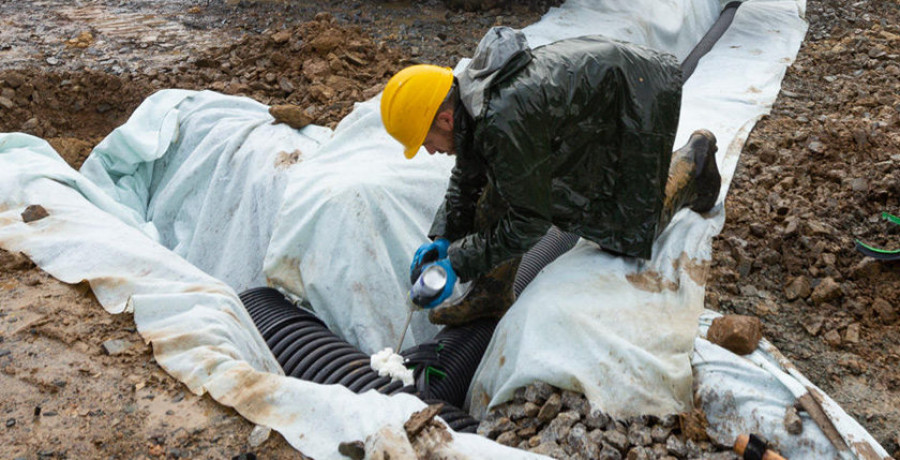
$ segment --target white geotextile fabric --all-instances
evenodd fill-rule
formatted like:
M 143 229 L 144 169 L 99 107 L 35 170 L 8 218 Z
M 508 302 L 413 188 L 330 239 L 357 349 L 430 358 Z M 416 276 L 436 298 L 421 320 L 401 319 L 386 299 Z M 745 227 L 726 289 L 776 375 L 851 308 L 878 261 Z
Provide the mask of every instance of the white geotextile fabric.
M 443 155 L 419 154 L 413 162 L 404 157 L 401 146 L 386 133 L 380 120 L 379 97 L 357 106 L 337 127 L 332 138 L 298 167 L 291 169 L 283 205 L 278 213 L 264 267 L 270 283 L 306 299 L 334 332 L 369 354 L 387 347 L 396 348 L 406 320 L 409 264 L 415 249 L 427 239 L 427 231 L 446 190 L 453 160 Z M 432 338 L 439 329 L 429 323 L 425 314 L 416 314 L 404 341 L 409 346 Z
M 116 129 L 97 146 L 81 169 L 83 175 L 130 210 L 126 216 L 152 238 L 204 271 L 225 282 L 238 292 L 266 284 L 262 263 L 284 191 L 289 167 L 315 154 L 320 144 L 331 136 L 331 130 L 316 125 L 299 132 L 283 124 L 273 125 L 267 106 L 247 98 L 227 96 L 212 92 L 165 90 L 154 94 L 141 104 L 126 124 Z
M 278 430 L 291 445 L 313 458 L 341 459 L 337 449 L 340 442 L 363 441 L 387 425 L 400 428 L 412 413 L 426 406 L 417 398 L 404 394 L 388 396 L 372 391 L 358 395 L 339 385 L 320 385 L 285 377 L 232 288 L 207 274 L 159 244 L 133 226 L 92 204 L 88 198 L 109 204 L 90 182 L 69 167 L 46 142 L 26 134 L 0 134 L 0 248 L 23 253 L 54 277 L 71 284 L 87 280 L 101 304 L 111 313 L 132 312 L 139 332 L 153 347 L 155 359 L 165 370 L 198 394 L 208 393 L 219 402 L 234 408 L 249 421 Z M 542 458 L 536 455 L 503 446 L 476 435 L 455 433 L 450 447 L 473 458 Z M 41 204 L 50 216 L 25 224 L 20 215 L 28 205 Z
M 700 63 L 684 87 L 679 127 L 675 147 L 681 146 L 695 129 L 707 128 L 717 136 L 717 156 L 723 180 L 719 203 L 707 218 L 684 209 L 654 244 L 652 261 L 612 257 L 585 240 L 544 269 L 526 289 L 499 324 L 469 391 L 470 409 L 477 417 L 490 407 L 511 399 L 516 388 L 538 379 L 560 387 L 585 393 L 594 406 L 620 416 L 650 413 L 660 415 L 684 411 L 692 406 L 690 357 L 703 304 L 705 285 L 711 253 L 711 239 L 725 225 L 722 204 L 743 144 L 756 120 L 769 111 L 777 96 L 785 69 L 794 60 L 807 27 L 803 0 L 767 1 L 748 0 L 740 6 L 729 29 Z M 551 41 L 587 33 L 592 30 L 620 39 L 661 48 L 683 58 L 718 17 L 719 0 L 672 2 L 622 0 L 607 2 L 570 1 L 547 14 L 542 21 L 523 30 L 531 43 Z M 677 22 L 684 23 L 684 34 L 677 33 Z
M 861 459 L 889 459 L 889 454 L 874 438 L 833 400 L 796 370 L 771 343 L 764 339 L 752 354 L 739 356 L 706 340 L 706 332 L 713 320 L 721 314 L 707 310 L 700 318 L 700 336 L 696 340 L 692 361 L 694 370 L 696 391 L 709 423 L 708 434 L 719 443 L 729 445 L 740 434 L 754 433 L 763 437 L 786 459 L 817 459 L 854 458 L 851 452 Z M 798 411 L 804 427 L 799 435 L 788 434 L 784 424 L 786 410 L 794 405 L 798 396 L 807 391 L 816 394 L 821 400 L 821 406 L 850 450 L 839 452 L 831 443 L 822 430 L 806 411 Z
M 427 157 L 411 163 L 393 149 L 396 144 L 385 132 L 380 122 L 377 99 L 362 104 L 334 131 L 313 125 L 299 131 L 282 124 L 273 125 L 267 107 L 253 100 L 207 92 L 163 90 L 148 98 L 122 127 L 117 128 L 95 149 L 80 171 L 119 203 L 129 207 L 122 217 L 180 256 L 239 291 L 269 283 L 306 300 L 333 331 L 367 353 L 398 345 L 406 309 L 408 259 L 423 238 L 447 185 L 452 160 L 443 156 Z M 432 338 L 439 329 L 417 314 L 405 339 L 407 346 Z

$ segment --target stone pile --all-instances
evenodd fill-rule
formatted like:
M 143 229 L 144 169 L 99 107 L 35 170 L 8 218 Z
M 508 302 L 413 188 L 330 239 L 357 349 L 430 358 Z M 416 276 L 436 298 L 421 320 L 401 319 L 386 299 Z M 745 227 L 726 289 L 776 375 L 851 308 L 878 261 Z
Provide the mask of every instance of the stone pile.
M 716 445 L 705 439 L 705 433 L 689 437 L 684 432 L 695 430 L 683 429 L 685 416 L 674 414 L 662 417 L 647 415 L 619 420 L 591 407 L 583 394 L 559 389 L 542 382 L 537 382 L 517 390 L 513 400 L 492 410 L 479 425 L 478 433 L 502 444 L 560 459 L 590 460 L 690 459 L 707 459 L 726 460 L 739 458 L 729 447 Z

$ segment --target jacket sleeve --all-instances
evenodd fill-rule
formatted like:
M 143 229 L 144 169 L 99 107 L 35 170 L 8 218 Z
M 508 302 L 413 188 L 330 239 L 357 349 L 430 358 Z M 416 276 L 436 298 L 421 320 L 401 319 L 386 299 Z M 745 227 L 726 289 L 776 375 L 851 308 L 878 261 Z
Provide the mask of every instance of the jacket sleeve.
M 453 241 L 462 237 L 472 231 L 477 201 L 481 195 L 487 180 L 484 165 L 479 159 L 457 156 L 455 165 L 452 171 L 448 188 L 444 201 L 437 212 L 428 236 L 432 239 L 439 237 L 443 237 Z
M 528 114 L 514 114 L 512 123 L 509 116 L 498 115 L 496 119 L 484 124 L 485 128 L 478 136 L 487 165 L 492 174 L 497 191 L 509 205 L 509 209 L 493 227 L 468 234 L 452 243 L 448 252 L 451 263 L 461 280 L 466 281 L 485 273 L 495 266 L 505 261 L 522 255 L 541 239 L 551 226 L 552 193 L 552 156 L 549 135 L 550 130 L 539 116 Z

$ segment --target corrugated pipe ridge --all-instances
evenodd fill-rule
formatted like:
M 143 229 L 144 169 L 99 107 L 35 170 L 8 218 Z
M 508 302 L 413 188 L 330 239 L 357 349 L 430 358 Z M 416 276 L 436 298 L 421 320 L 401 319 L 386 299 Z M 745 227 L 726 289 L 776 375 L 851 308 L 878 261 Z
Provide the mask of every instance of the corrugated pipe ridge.
M 370 366 L 370 357 L 331 332 L 324 323 L 311 312 L 293 304 L 275 289 L 264 287 L 248 290 L 238 295 L 276 359 L 288 376 L 321 384 L 339 384 L 359 393 L 374 389 L 384 394 L 408 393 L 417 395 L 429 404 L 437 402 L 436 398 L 419 396 L 415 385 L 404 386 L 400 381 L 393 381 L 388 377 L 380 377 Z M 479 422 L 460 409 L 442 400 L 446 404 L 439 415 L 453 430 L 461 432 L 475 432 Z M 446 379 L 451 381 L 457 377 L 448 373 Z

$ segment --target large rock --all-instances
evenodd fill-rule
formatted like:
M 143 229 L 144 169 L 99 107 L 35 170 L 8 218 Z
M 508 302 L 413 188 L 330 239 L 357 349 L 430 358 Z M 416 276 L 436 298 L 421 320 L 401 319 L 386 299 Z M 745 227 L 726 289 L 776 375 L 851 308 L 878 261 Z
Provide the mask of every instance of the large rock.
M 739 315 L 727 315 L 714 319 L 707 333 L 707 339 L 712 342 L 737 354 L 742 355 L 749 354 L 755 350 L 759 341 L 762 337 L 761 324 L 758 318 L 749 316 Z

